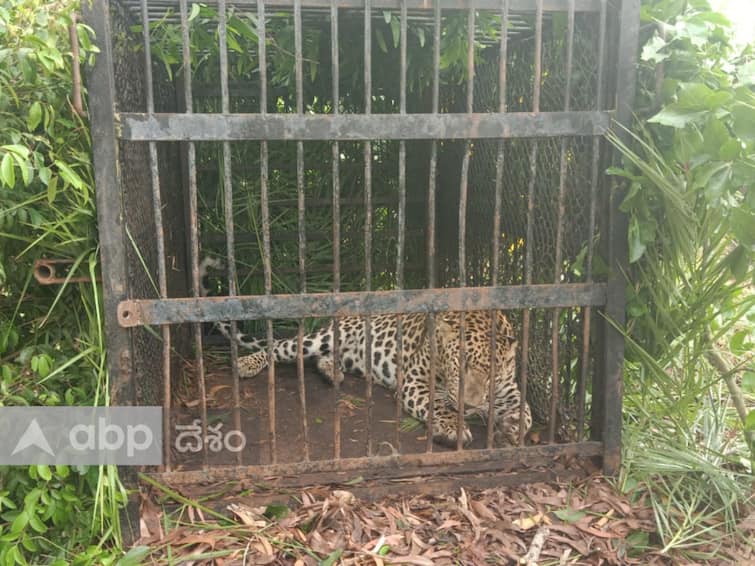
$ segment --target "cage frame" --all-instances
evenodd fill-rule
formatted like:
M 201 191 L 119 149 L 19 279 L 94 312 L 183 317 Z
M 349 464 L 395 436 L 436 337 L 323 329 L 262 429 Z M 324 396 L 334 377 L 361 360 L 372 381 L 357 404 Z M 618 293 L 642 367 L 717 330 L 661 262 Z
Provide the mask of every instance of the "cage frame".
M 334 163 L 339 141 L 365 141 L 365 157 L 369 157 L 371 139 L 404 140 L 415 139 L 492 139 L 591 136 L 596 145 L 615 123 L 617 136 L 623 137 L 631 121 L 639 27 L 639 0 L 277 0 L 232 2 L 264 11 L 266 6 L 292 8 L 297 16 L 297 113 L 267 114 L 263 100 L 259 114 L 229 113 L 227 76 L 221 84 L 223 112 L 215 114 L 191 113 L 191 76 L 183 94 L 189 94 L 188 111 L 157 114 L 148 94 L 147 112 L 125 112 L 118 110 L 109 1 L 95 0 L 81 4 L 85 22 L 94 30 L 100 51 L 87 73 L 101 257 L 105 328 L 112 403 L 127 406 L 137 402 L 131 329 L 146 325 L 162 326 L 164 374 L 168 372 L 164 405 L 170 402 L 170 324 L 191 323 L 201 353 L 201 323 L 252 319 L 363 316 L 391 313 L 585 307 L 589 338 L 590 308 L 600 311 L 601 344 L 593 389 L 591 439 L 575 443 L 493 449 L 489 427 L 487 449 L 342 459 L 305 461 L 294 463 L 215 468 L 206 464 L 201 470 L 183 471 L 161 470 L 152 474 L 173 484 L 219 481 L 240 477 L 297 476 L 296 482 L 281 482 L 278 486 L 338 483 L 344 474 L 358 472 L 371 479 L 453 474 L 452 486 L 464 482 L 462 473 L 498 473 L 489 483 L 505 483 L 504 475 L 516 466 L 545 466 L 556 457 L 598 458 L 606 475 L 617 474 L 621 461 L 621 401 L 624 342 L 620 329 L 625 321 L 625 268 L 627 264 L 627 219 L 620 209 L 621 186 L 610 192 L 602 247 L 611 272 L 605 282 L 533 284 L 481 287 L 466 287 L 464 273 L 457 288 L 434 288 L 432 272 L 428 290 L 397 289 L 388 291 L 341 292 L 336 284 L 332 293 L 271 294 L 269 220 L 265 221 L 265 295 L 240 296 L 232 285 L 228 297 L 199 297 L 198 251 L 190 252 L 193 298 L 168 298 L 158 182 L 156 142 L 222 142 L 226 153 L 229 142 L 236 140 L 296 141 L 299 209 L 303 215 L 301 144 L 306 140 L 334 141 Z M 618 40 L 600 56 L 609 61 L 603 79 L 612 107 L 580 112 L 568 108 L 555 112 L 506 113 L 502 102 L 498 112 L 474 113 L 471 84 L 465 113 L 439 114 L 435 84 L 433 112 L 407 115 L 405 98 L 406 46 L 406 18 L 402 18 L 402 106 L 398 114 L 371 114 L 368 87 L 364 114 L 304 115 L 301 106 L 301 9 L 318 8 L 325 10 L 363 9 L 369 37 L 369 17 L 375 9 L 424 10 L 438 14 L 444 9 L 467 10 L 474 34 L 474 10 L 534 11 L 541 27 L 543 12 L 610 12 Z M 150 152 L 158 248 L 159 299 L 135 299 L 130 297 L 119 142 L 146 142 Z M 194 172 L 190 217 L 196 222 L 196 176 Z M 144 21 L 150 21 L 146 2 L 126 1 L 141 8 Z M 462 192 L 465 188 L 469 150 L 462 164 Z M 228 247 L 229 259 L 233 260 L 233 226 L 231 222 Z M 429 234 L 428 258 L 434 253 L 434 234 Z M 234 397 L 238 398 L 238 372 L 234 366 Z M 444 490 L 450 482 L 435 477 L 435 483 Z M 365 66 L 365 85 L 370 85 L 370 68 Z M 274 385 L 274 364 L 270 364 L 268 377 Z M 225 0 L 210 2 L 224 11 Z M 338 242 L 338 221 L 334 223 L 334 242 Z M 540 478 L 523 474 L 516 481 Z M 192 237 L 196 248 L 196 226 L 191 226 Z M 184 20 L 187 0 L 180 0 Z M 334 206 L 337 214 L 337 190 L 334 186 Z M 268 322 L 268 339 L 272 338 L 272 323 Z M 399 169 L 399 187 L 406 183 Z M 602 21 L 601 34 L 611 24 Z M 238 350 L 232 350 L 232 360 L 238 359 Z M 464 246 L 460 241 L 459 255 L 463 258 Z M 334 266 L 336 281 L 341 266 Z M 462 206 L 460 224 L 466 219 Z

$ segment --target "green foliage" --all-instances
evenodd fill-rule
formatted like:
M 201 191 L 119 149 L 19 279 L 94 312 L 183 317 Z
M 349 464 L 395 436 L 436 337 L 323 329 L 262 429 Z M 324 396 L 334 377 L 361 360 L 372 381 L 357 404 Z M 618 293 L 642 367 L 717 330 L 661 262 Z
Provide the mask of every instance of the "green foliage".
M 735 535 L 739 512 L 747 508 L 752 467 L 742 423 L 731 408 L 729 395 L 738 393 L 723 383 L 731 377 L 711 362 L 713 350 L 725 360 L 748 394 L 747 366 L 752 364 L 752 344 L 755 339 L 755 297 L 753 293 L 755 245 L 755 139 L 752 126 L 755 120 L 751 48 L 735 54 L 728 41 L 731 34 L 728 21 L 700 1 L 688 4 L 667 0 L 644 3 L 642 18 L 655 23 L 642 48 L 638 108 L 653 108 L 651 115 L 637 121 L 632 135 L 611 138 L 623 155 L 624 163 L 610 172 L 625 179 L 627 188 L 621 207 L 629 215 L 628 332 L 625 405 L 626 432 L 624 486 L 651 500 L 664 550 L 679 549 L 698 560 L 711 558 L 710 546 Z M 663 64 L 663 81 L 656 93 L 656 64 Z
M 97 242 L 88 124 L 70 106 L 72 58 L 68 30 L 77 2 L 62 1 L 51 4 L 39 0 L 6 0 L 0 7 L 0 405 L 106 404 L 107 386 L 97 273 Z M 118 539 L 117 510 L 124 498 L 115 469 L 32 466 L 1 468 L 0 517 L 0 564 L 37 564 L 43 561 L 80 564 L 112 563 L 110 547 Z M 89 282 L 42 288 L 31 278 L 34 260 L 41 257 L 72 259 L 71 274 L 88 276 Z M 91 41 L 91 30 L 83 24 L 76 24 L 82 64 L 97 52 Z

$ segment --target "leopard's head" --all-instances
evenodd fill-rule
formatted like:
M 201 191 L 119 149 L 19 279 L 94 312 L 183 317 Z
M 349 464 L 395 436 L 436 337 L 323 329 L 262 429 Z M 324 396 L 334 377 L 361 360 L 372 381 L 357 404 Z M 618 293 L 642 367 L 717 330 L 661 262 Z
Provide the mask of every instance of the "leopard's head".
M 491 370 L 490 341 L 489 332 L 483 336 L 468 330 L 465 334 L 465 351 L 463 408 L 459 398 L 459 385 L 461 369 L 460 360 L 460 344 L 459 325 L 440 318 L 437 322 L 436 338 L 439 355 L 440 372 L 443 378 L 442 396 L 460 411 L 462 410 L 467 414 L 487 414 L 489 407 L 489 401 Z M 515 337 L 498 331 L 496 339 L 495 380 L 494 391 L 500 389 L 499 384 L 515 381 L 515 356 L 517 344 Z

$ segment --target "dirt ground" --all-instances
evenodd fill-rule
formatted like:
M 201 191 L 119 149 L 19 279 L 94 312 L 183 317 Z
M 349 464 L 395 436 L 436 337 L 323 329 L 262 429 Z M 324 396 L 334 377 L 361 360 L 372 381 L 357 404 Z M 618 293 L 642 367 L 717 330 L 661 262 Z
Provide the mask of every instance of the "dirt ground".
M 425 427 L 400 416 L 399 426 L 404 425 L 399 434 L 399 446 L 395 446 L 396 416 L 396 401 L 393 393 L 378 385 L 373 385 L 373 411 L 371 424 L 368 428 L 365 379 L 347 375 L 341 385 L 341 458 L 367 456 L 368 429 L 372 432 L 373 454 L 390 454 L 395 450 L 405 453 L 420 453 L 426 450 L 427 440 Z M 275 443 L 278 463 L 300 461 L 304 452 L 304 430 L 296 366 L 282 365 L 276 366 L 275 411 Z M 240 380 L 241 429 L 247 439 L 242 462 L 245 466 L 271 463 L 267 372 L 264 371 L 255 378 Z M 311 460 L 330 459 L 334 457 L 334 425 L 337 394 L 335 388 L 324 381 L 314 368 L 306 366 L 304 375 L 309 456 Z M 232 426 L 233 393 L 230 370 L 218 364 L 210 364 L 206 373 L 206 382 L 208 417 L 210 424 L 223 421 L 225 430 Z M 200 415 L 196 394 L 183 394 L 174 403 L 177 422 L 187 424 Z M 195 453 L 174 451 L 174 461 L 179 469 L 198 468 L 201 464 L 201 456 Z M 475 438 L 469 448 L 484 448 L 486 431 L 485 425 L 472 423 L 471 428 Z M 235 454 L 224 451 L 209 454 L 209 464 L 235 464 Z M 449 450 L 435 443 L 433 451 Z

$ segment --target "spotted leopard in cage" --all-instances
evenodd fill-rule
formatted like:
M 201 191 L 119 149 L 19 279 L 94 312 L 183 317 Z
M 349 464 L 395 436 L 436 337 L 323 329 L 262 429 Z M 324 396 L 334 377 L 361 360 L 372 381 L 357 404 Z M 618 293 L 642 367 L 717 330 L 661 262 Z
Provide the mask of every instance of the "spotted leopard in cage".
M 465 312 L 465 360 L 463 408 L 458 397 L 460 369 L 460 312 L 437 313 L 435 338 L 437 350 L 435 400 L 433 416 L 433 433 L 435 442 L 453 446 L 457 444 L 458 411 L 464 410 L 465 418 L 477 414 L 484 419 L 488 416 L 491 366 L 490 354 L 492 321 L 495 317 L 496 336 L 494 399 L 494 429 L 496 444 L 517 444 L 519 439 L 521 398 L 516 376 L 516 359 L 517 341 L 510 323 L 503 313 L 496 311 L 494 318 L 489 312 Z M 431 373 L 431 348 L 428 331 L 428 315 L 424 313 L 412 313 L 401 315 L 375 315 L 370 318 L 371 366 L 372 380 L 393 391 L 397 390 L 398 351 L 397 334 L 399 316 L 402 321 L 402 365 L 403 381 L 400 392 L 404 411 L 419 421 L 427 422 L 430 405 L 429 380 Z M 339 367 L 334 363 L 334 322 L 302 337 L 302 358 L 314 360 L 319 371 L 330 382 L 342 382 L 344 372 L 366 376 L 366 331 L 364 318 L 352 316 L 338 319 L 338 345 Z M 232 338 L 229 323 L 218 323 L 217 328 L 228 338 L 254 353 L 238 358 L 240 377 L 254 377 L 268 365 L 266 341 L 245 337 L 241 332 Z M 297 358 L 298 337 L 275 340 L 272 350 L 275 362 L 294 363 Z M 218 260 L 207 258 L 201 264 L 203 293 L 208 294 L 204 283 L 209 269 L 222 267 Z M 523 409 L 525 432 L 531 427 L 532 420 L 529 406 L 525 400 Z M 472 441 L 471 431 L 465 422 L 462 441 L 466 445 Z

